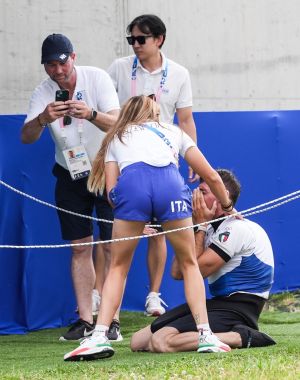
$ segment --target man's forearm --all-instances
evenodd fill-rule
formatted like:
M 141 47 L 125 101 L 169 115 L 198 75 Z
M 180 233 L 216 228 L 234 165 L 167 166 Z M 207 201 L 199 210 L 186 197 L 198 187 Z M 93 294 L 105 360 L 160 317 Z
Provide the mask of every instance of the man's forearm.
M 171 276 L 176 280 L 182 280 L 183 278 L 183 277 L 178 261 L 176 257 L 174 257 L 171 268 Z
M 187 134 L 191 137 L 193 141 L 197 144 L 197 133 L 194 121 L 193 119 L 188 122 L 183 122 L 180 124 L 180 128 Z
M 106 132 L 115 124 L 118 117 L 119 111 L 120 110 L 114 110 L 107 113 L 102 113 L 104 112 L 97 111 L 97 115 L 95 119 L 89 122 L 91 122 L 92 123 L 104 132 Z
M 187 107 L 185 108 L 177 109 L 176 112 L 177 114 L 179 127 L 192 138 L 195 143 L 197 144 L 197 132 L 192 112 L 192 107 Z
M 205 231 L 199 230 L 201 231 L 196 232 L 195 235 L 195 246 L 197 262 L 204 251 L 204 247 Z M 181 270 L 177 259 L 174 257 L 171 268 L 171 275 L 174 279 L 178 280 L 182 280 L 183 278 Z
M 205 236 L 206 232 L 201 230 L 202 231 L 198 231 L 200 232 L 195 233 L 195 239 L 196 255 L 197 261 L 202 254 L 203 254 L 204 250 L 204 244 Z
M 27 144 L 33 143 L 39 139 L 42 133 L 45 128 L 45 124 L 40 113 L 37 117 L 30 121 L 25 124 L 24 125 L 21 131 L 21 139 L 22 143 Z

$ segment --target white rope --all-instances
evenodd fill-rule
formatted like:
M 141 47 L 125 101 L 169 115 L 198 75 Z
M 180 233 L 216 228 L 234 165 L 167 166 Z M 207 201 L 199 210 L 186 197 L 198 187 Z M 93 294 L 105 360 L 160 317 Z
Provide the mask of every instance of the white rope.
M 63 212 L 77 216 L 99 222 L 113 223 L 113 221 L 99 218 L 97 218 L 87 215 L 80 214 L 72 211 L 61 208 L 49 203 L 32 196 L 17 189 L 8 184 L 1 180 L 0 179 L 0 184 L 17 193 L 18 194 L 28 198 L 36 202 L 57 210 Z M 149 224 L 148 227 L 153 227 L 151 228 L 160 227 L 160 225 L 153 225 Z
M 129 237 L 114 239 L 103 241 L 97 241 L 82 243 L 61 244 L 55 245 L 35 245 L 27 246 L 5 245 L 0 245 L 0 248 L 28 249 L 45 248 L 60 248 L 82 246 L 102 244 L 106 243 L 110 243 L 133 240 L 145 238 L 149 238 L 154 236 L 167 235 L 165 234 L 186 230 L 192 228 L 196 226 L 205 225 L 210 223 L 227 219 L 234 216 L 243 215 L 244 217 L 253 215 L 257 214 L 276 208 L 285 204 L 289 202 L 300 198 L 299 191 L 294 192 L 276 199 L 254 207 L 223 217 L 215 219 L 198 224 L 179 228 L 161 232 L 149 235 L 145 235 Z M 260 209 L 262 210 L 257 210 L 260 208 L 279 201 L 282 201 L 271 206 Z M 0 183 L 2 182 L 0 179 Z
M 0 185 L 2 185 L 15 192 L 36 202 L 63 212 L 67 213 L 84 218 L 90 219 L 96 221 L 100 221 L 109 223 L 113 223 L 113 221 L 109 220 L 96 218 L 91 216 L 81 214 L 68 210 L 61 208 L 44 201 L 34 197 L 15 188 L 5 182 L 1 180 L 0 181 Z M 296 195 L 300 193 L 300 190 L 293 192 L 281 197 L 275 199 L 270 201 L 256 206 L 245 210 L 244 209 L 243 214 L 250 211 L 264 207 L 270 204 L 275 203 L 284 199 L 289 198 Z M 148 225 L 146 226 L 153 227 L 161 227 L 161 225 Z M 293 199 L 290 200 L 294 200 L 294 197 Z
M 13 187 L 1 180 L 0 179 L 0 184 L 17 193 L 32 200 L 36 202 L 63 212 L 67 213 L 84 218 L 96 221 L 100 221 L 109 223 L 113 223 L 113 221 L 111 220 L 99 219 L 91 216 L 85 215 L 80 214 L 72 211 L 61 208 L 44 201 L 34 197 L 17 189 Z

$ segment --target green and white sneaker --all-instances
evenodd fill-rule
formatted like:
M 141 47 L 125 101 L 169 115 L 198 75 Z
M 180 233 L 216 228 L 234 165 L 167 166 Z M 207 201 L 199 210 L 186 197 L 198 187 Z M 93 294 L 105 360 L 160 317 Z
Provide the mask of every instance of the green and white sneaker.
M 220 341 L 216 335 L 212 334 L 207 335 L 201 334 L 199 334 L 199 343 L 198 347 L 197 352 L 202 353 L 212 353 L 227 352 L 231 351 L 231 348 L 226 344 Z
M 108 340 L 106 336 L 98 334 L 94 334 L 90 337 L 85 339 L 81 342 L 79 347 L 68 353 L 64 355 L 64 361 L 75 361 L 90 360 L 94 360 L 108 358 L 114 355 L 114 350 Z

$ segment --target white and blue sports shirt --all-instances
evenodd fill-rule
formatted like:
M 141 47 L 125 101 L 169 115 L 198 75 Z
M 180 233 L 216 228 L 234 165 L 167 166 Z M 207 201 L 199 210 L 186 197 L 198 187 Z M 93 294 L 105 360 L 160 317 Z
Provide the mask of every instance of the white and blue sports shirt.
M 246 219 L 240 220 L 232 217 L 220 222 L 215 222 L 210 225 L 207 232 L 205 240 L 205 246 L 212 249 L 221 256 L 225 263 L 217 272 L 208 277 L 209 288 L 213 297 L 228 296 L 234 293 L 241 292 L 253 294 L 261 297 L 267 299 L 273 282 L 274 274 L 274 260 L 272 247 L 268 236 L 262 227 L 256 223 Z

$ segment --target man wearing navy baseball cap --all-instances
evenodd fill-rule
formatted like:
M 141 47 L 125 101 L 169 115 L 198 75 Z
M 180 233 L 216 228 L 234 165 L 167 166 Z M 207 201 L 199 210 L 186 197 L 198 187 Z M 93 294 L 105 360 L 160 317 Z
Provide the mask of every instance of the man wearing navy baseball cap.
M 59 339 L 63 341 L 70 340 L 79 340 L 91 334 L 94 328 L 92 313 L 92 292 L 95 282 L 95 273 L 92 255 L 92 244 L 80 245 L 82 243 L 91 243 L 93 239 L 93 227 L 92 220 L 80 217 L 75 214 L 92 215 L 94 207 L 99 220 L 113 220 L 112 210 L 107 200 L 106 194 L 97 196 L 87 191 L 87 177 L 94 159 L 108 130 L 116 121 L 119 110 L 119 104 L 118 97 L 110 76 L 103 70 L 95 67 L 74 65 L 76 57 L 71 40 L 62 34 L 51 34 L 43 41 L 41 61 L 49 77 L 37 86 L 31 97 L 28 113 L 21 132 L 21 139 L 23 143 L 28 144 L 36 142 L 45 130 L 49 129 L 55 145 L 55 158 L 56 162 L 53 168 L 53 173 L 57 180 L 55 192 L 56 205 L 61 209 L 70 210 L 73 214 L 58 211 L 59 220 L 63 239 L 80 244 L 72 248 L 72 260 L 71 271 L 80 319 Z M 111 240 L 112 223 L 99 222 L 101 240 Z M 105 254 L 109 254 L 109 244 L 100 244 Z
M 55 61 L 59 61 L 65 63 L 70 55 L 74 51 L 73 46 L 70 40 L 65 36 L 61 34 L 52 34 L 47 37 L 44 41 L 42 47 L 42 54 L 41 63 L 44 64 L 54 60 Z

